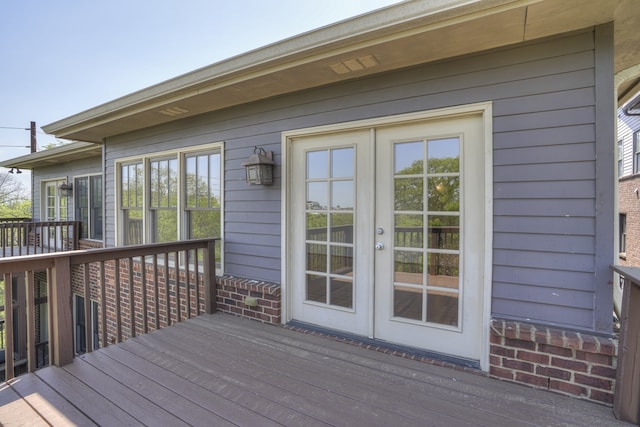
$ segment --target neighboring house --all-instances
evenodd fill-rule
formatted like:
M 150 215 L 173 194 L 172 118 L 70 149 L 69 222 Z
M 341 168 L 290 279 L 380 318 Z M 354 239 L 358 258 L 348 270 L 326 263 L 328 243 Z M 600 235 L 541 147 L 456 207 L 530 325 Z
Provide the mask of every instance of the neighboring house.
M 617 146 L 618 151 L 617 170 L 619 179 L 618 188 L 619 226 L 618 239 L 619 265 L 640 267 L 640 214 L 640 111 L 637 107 L 640 103 L 640 93 L 618 109 L 617 120 Z M 621 293 L 616 292 L 614 299 L 616 310 L 619 314 L 621 302 Z M 614 289 L 619 290 L 622 283 Z
M 33 164 L 35 217 L 53 202 L 36 194 L 73 179 L 75 195 L 84 180 L 103 178 L 103 243 L 108 247 L 221 235 L 218 287 L 218 309 L 270 322 L 309 325 L 360 339 L 426 353 L 437 359 L 485 371 L 492 376 L 611 403 L 617 342 L 613 333 L 611 264 L 615 263 L 615 102 L 640 76 L 637 30 L 625 18 L 639 15 L 632 2 L 598 1 L 495 1 L 409 1 L 295 37 L 186 74 L 43 127 L 54 136 L 96 144 L 96 161 L 61 152 L 57 165 Z M 244 165 L 257 147 L 274 154 L 275 182 L 269 186 L 247 185 Z M 26 167 L 39 153 L 0 163 L 4 167 Z M 98 227 L 90 213 L 72 208 Z M 245 304 L 245 296 L 256 297 L 258 305 Z

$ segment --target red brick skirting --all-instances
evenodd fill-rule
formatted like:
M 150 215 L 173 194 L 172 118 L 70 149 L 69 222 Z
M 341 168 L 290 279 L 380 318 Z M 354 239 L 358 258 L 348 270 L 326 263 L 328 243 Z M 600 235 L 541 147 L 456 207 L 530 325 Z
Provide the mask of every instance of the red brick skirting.
M 615 382 L 618 343 L 616 339 L 528 324 L 520 322 L 493 319 L 491 323 L 490 376 L 501 379 L 521 383 L 610 405 L 612 405 Z
M 218 278 L 217 289 L 217 310 L 228 313 L 261 321 L 267 323 L 279 324 L 281 320 L 281 288 L 279 284 L 272 283 L 231 276 L 223 276 Z M 253 307 L 245 304 L 246 297 L 252 297 L 257 299 L 257 306 Z

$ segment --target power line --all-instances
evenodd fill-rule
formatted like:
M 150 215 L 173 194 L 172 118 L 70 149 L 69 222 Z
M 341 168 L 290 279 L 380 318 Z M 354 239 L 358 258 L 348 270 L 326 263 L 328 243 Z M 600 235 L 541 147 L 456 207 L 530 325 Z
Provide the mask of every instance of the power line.
M 0 129 L 5 129 L 22 130 L 30 130 L 30 128 L 18 127 L 12 127 L 4 126 L 0 126 Z

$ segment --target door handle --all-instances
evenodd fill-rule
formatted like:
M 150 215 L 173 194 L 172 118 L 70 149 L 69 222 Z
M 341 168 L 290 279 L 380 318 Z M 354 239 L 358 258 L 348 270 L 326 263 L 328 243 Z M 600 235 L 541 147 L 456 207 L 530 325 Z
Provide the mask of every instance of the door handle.
M 379 242 L 375 244 L 375 249 L 378 250 L 383 250 L 384 248 L 384 244 L 380 242 Z

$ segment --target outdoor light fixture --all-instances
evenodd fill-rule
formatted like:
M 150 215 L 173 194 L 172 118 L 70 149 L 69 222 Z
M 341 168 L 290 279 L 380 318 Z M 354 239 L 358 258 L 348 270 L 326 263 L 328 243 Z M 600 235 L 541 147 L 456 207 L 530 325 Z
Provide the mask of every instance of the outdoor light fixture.
M 58 187 L 62 194 L 62 195 L 66 196 L 70 196 L 72 193 L 72 184 L 70 183 L 65 182 Z
M 256 146 L 254 149 L 253 154 L 246 162 L 242 163 L 246 171 L 246 180 L 248 185 L 269 185 L 273 183 L 273 169 L 275 164 L 273 160 L 273 152 L 267 152 L 261 147 Z
M 14 173 L 14 169 L 16 169 L 15 173 L 20 174 L 23 172 L 18 168 L 14 168 L 12 167 L 9 171 L 9 173 L 13 174 Z

